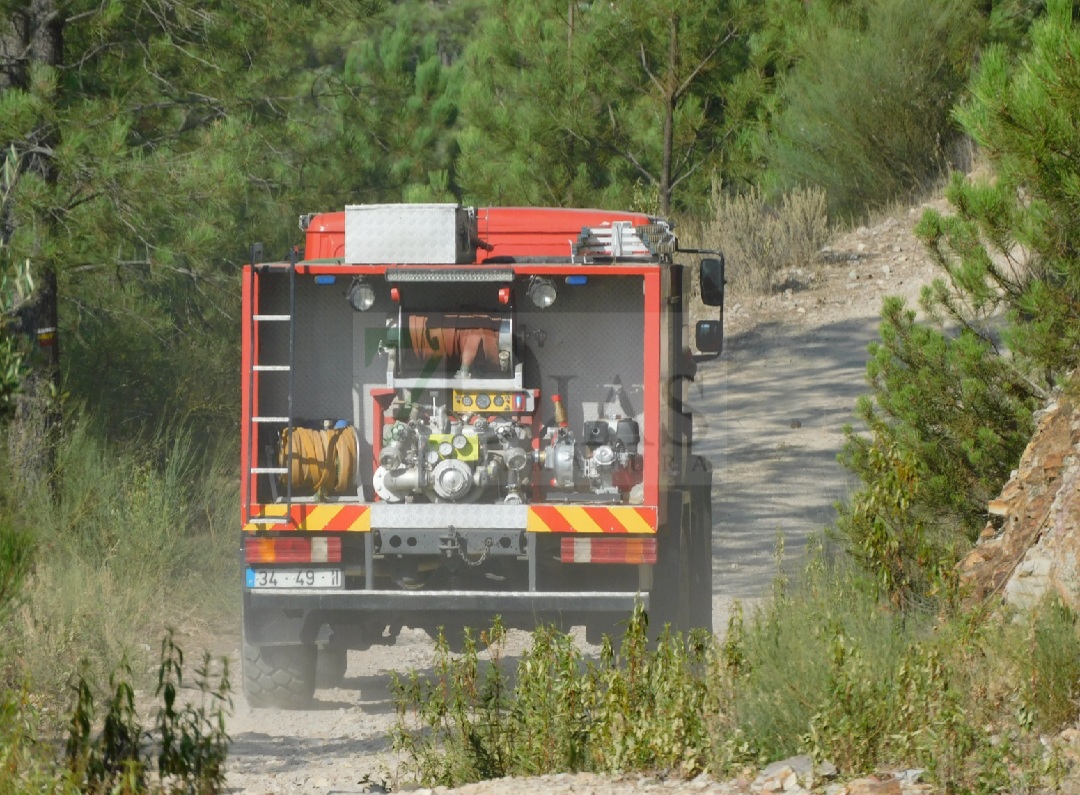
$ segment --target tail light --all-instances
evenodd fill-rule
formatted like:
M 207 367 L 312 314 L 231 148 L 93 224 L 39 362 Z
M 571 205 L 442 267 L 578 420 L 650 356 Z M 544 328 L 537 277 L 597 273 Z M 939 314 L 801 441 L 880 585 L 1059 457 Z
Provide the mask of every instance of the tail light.
M 612 563 L 635 564 L 655 564 L 657 560 L 657 543 L 655 537 L 639 538 L 627 538 L 564 536 L 561 540 L 561 561 L 567 563 Z
M 249 537 L 244 540 L 245 563 L 337 563 L 341 561 L 341 537 L 301 537 L 291 536 L 289 537 Z

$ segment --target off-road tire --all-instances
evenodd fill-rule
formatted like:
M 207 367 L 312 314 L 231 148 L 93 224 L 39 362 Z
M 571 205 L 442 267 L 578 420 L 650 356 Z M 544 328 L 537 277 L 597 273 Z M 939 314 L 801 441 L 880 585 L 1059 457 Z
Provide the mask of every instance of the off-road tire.
M 690 600 L 689 584 L 686 576 L 690 566 L 687 528 L 680 527 L 662 529 L 659 540 L 658 561 L 654 569 L 653 586 L 650 596 L 648 635 L 651 642 L 656 640 L 663 632 L 665 625 L 669 625 L 671 633 L 684 632 L 688 629 Z
M 348 649 L 342 646 L 328 645 L 319 649 L 316 663 L 315 682 L 317 688 L 337 688 L 343 683 L 347 669 L 347 662 Z
M 312 645 L 266 646 L 255 646 L 245 642 L 243 646 L 243 691 L 249 705 L 256 708 L 302 709 L 311 705 L 316 683 L 316 647 Z

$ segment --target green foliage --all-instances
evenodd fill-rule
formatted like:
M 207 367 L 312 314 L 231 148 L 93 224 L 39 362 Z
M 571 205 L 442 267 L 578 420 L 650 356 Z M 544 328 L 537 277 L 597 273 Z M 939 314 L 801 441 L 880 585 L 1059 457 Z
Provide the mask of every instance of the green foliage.
M 958 136 L 950 124 L 950 111 L 960 95 L 976 47 L 982 35 L 982 23 L 969 0 L 949 0 L 928 6 L 917 0 L 878 0 L 856 3 L 817 22 L 803 43 L 802 57 L 792 69 L 782 86 L 783 107 L 777 115 L 766 154 L 772 179 L 782 188 L 805 183 L 825 189 L 833 212 L 852 215 L 919 191 L 936 180 L 949 163 L 949 145 Z
M 200 694 L 200 700 L 178 703 L 177 698 L 183 686 L 183 651 L 176 645 L 171 630 L 163 637 L 156 695 L 163 702 L 155 718 L 155 734 L 158 738 L 156 758 L 159 780 L 173 791 L 200 793 L 220 792 L 224 785 L 229 741 L 225 725 L 227 715 L 232 709 L 231 688 L 228 676 L 228 659 L 223 657 L 216 665 L 208 652 L 204 652 L 202 663 L 194 669 L 195 688 Z
M 0 691 L 0 790 L 9 793 L 40 793 L 44 795 L 75 795 L 78 791 L 70 776 L 50 755 L 39 736 L 40 718 L 34 706 L 34 698 L 27 689 L 10 689 L 4 686 Z
M 490 657 L 485 663 L 471 637 L 461 657 L 453 658 L 440 640 L 434 673 L 426 678 L 414 672 L 394 685 L 398 714 L 394 747 L 406 755 L 406 771 L 429 785 L 452 785 L 481 778 L 574 771 L 663 771 L 688 776 L 704 769 L 718 778 L 799 753 L 834 762 L 846 779 L 897 766 L 925 768 L 935 791 L 968 792 L 1030 791 L 1052 785 L 1056 774 L 1042 739 L 1076 720 L 1080 642 L 1074 614 L 1054 603 L 1018 619 L 983 614 L 938 616 L 898 612 L 878 599 L 862 572 L 845 561 L 830 563 L 821 544 L 811 539 L 805 568 L 793 578 L 780 577 L 771 597 L 750 617 L 736 604 L 724 643 L 683 642 L 665 635 L 650 652 L 643 613 L 635 611 L 618 655 L 606 641 L 597 660 L 584 659 L 569 636 L 544 628 L 509 673 L 503 655 L 504 634 L 498 626 L 481 636 Z
M 341 19 L 338 15 L 315 22 L 313 61 L 300 78 L 298 103 L 290 110 L 288 124 L 291 175 L 282 175 L 290 194 L 311 204 L 307 209 L 341 209 L 346 203 L 401 201 L 454 201 L 459 191 L 455 170 L 457 147 L 455 138 L 461 70 L 457 59 L 466 28 L 479 15 L 474 2 L 447 4 L 392 3 L 370 15 Z
M 201 666 L 196 669 L 194 685 L 198 699 L 177 704 L 178 691 L 183 685 L 183 655 L 169 630 L 163 638 L 156 696 L 161 699 L 152 730 L 144 729 L 136 709 L 131 667 L 125 662 L 110 676 L 108 700 L 103 715 L 99 716 L 94 703 L 93 687 L 84 671 L 73 684 L 75 702 L 70 714 L 65 759 L 80 793 L 134 793 L 153 792 L 204 795 L 223 791 L 229 739 L 225 731 L 225 717 L 232 707 L 227 661 L 223 658 L 215 667 L 207 653 Z M 157 781 L 149 783 L 148 773 L 157 768 Z M 101 731 L 94 733 L 100 719 Z
M 23 529 L 13 527 L 9 518 L 5 517 L 0 520 L 0 621 L 4 620 L 8 611 L 17 603 L 32 562 L 33 542 L 29 533 Z
M 946 194 L 957 212 L 948 217 L 928 211 L 918 230 L 945 271 L 950 284 L 938 282 L 924 298 L 931 309 L 989 339 L 988 319 L 1004 313 L 1009 322 L 1001 337 L 1036 382 L 1054 381 L 1080 363 L 1080 166 L 1071 151 L 1080 133 L 1080 28 L 1074 20 L 1072 2 L 1051 2 L 1049 13 L 1031 29 L 1031 49 L 1014 68 L 1009 52 L 998 46 L 986 54 L 972 88 L 972 98 L 956 115 L 989 160 L 995 178 L 969 182 L 955 177 Z
M 1051 672 L 1074 651 L 1079 638 L 1072 618 L 1053 606 L 1014 622 L 981 615 L 947 617 L 934 622 L 929 617 L 896 612 L 875 598 L 862 573 L 845 563 L 827 564 L 820 548 L 811 543 L 805 571 L 747 621 L 735 613 L 721 660 L 722 695 L 715 721 L 712 768 L 719 772 L 800 752 L 834 762 L 846 778 L 897 765 L 926 768 L 936 791 L 1029 791 L 1040 784 L 1045 758 L 1042 733 L 1056 731 L 1076 718 L 1074 661 L 1056 678 Z M 1028 717 L 1040 713 L 1036 703 L 1061 707 L 1052 719 L 1037 724 Z M 1018 688 L 1017 682 L 1031 682 L 1034 689 Z
M 630 205 L 640 184 L 656 190 L 661 214 L 677 210 L 700 213 L 711 174 L 737 148 L 739 125 L 749 115 L 758 81 L 749 69 L 747 43 L 755 11 L 751 5 L 735 1 L 706 7 L 686 0 L 661 0 L 615 4 L 524 3 L 510 0 L 495 3 L 466 52 L 460 172 L 466 195 L 476 202 L 542 204 L 559 206 Z
M 190 686 L 183 683 L 183 652 L 174 642 L 171 629 L 163 638 L 156 696 L 161 702 L 149 728 L 138 713 L 131 665 L 124 661 L 110 675 L 102 709 L 97 706 L 97 686 L 86 667 L 73 679 L 70 687 L 72 700 L 66 719 L 66 739 L 62 764 L 54 756 L 54 743 L 42 741 L 40 719 L 26 691 L 3 690 L 0 694 L 0 791 L 7 793 L 51 793 L 69 795 L 92 793 L 123 795 L 209 795 L 223 791 L 229 742 L 224 721 L 232 706 L 227 660 L 215 661 L 205 654 Z M 180 689 L 186 687 L 184 702 L 177 701 Z
M 59 276 L 62 350 L 69 355 L 70 383 L 111 433 L 135 437 L 157 423 L 157 414 L 147 423 L 147 402 L 130 399 L 148 379 L 161 384 L 183 416 L 211 416 L 222 425 L 231 413 L 233 383 L 221 373 L 235 370 L 235 359 L 222 356 L 220 341 L 230 332 L 238 300 L 233 266 L 244 256 L 247 241 L 236 235 L 245 210 L 262 198 L 250 186 L 265 167 L 265 153 L 249 130 L 253 96 L 272 86 L 273 51 L 261 50 L 259 68 L 252 69 L 250 40 L 271 21 L 283 39 L 292 15 L 278 16 L 276 1 L 230 4 L 228 15 L 218 6 L 177 1 L 153 10 L 142 3 L 103 5 L 79 1 L 64 8 L 63 47 L 50 62 L 34 61 L 4 89 L 0 144 L 8 148 L 11 179 L 0 213 L 3 265 L 30 260 L 38 274 L 54 270 Z M 130 359 L 117 361 L 116 351 L 133 351 L 173 363 L 171 368 L 148 363 L 145 373 Z M 116 379 L 102 395 L 96 392 L 94 379 L 106 374 Z M 195 405 L 185 406 L 185 382 L 202 386 L 191 393 Z M 128 399 L 117 399 L 121 385 Z
M 611 179 L 601 138 L 604 84 L 599 82 L 596 25 L 591 9 L 579 12 L 576 5 L 550 0 L 538 3 L 508 0 L 491 4 L 464 55 L 466 79 L 463 89 L 460 173 L 466 199 L 479 203 L 544 206 L 582 206 L 607 204 Z
M 448 785 L 508 775 L 533 775 L 558 770 L 670 770 L 689 776 L 704 768 L 710 740 L 705 718 L 713 697 L 706 672 L 714 656 L 705 636 L 679 637 L 664 633 L 651 651 L 647 639 L 647 617 L 640 607 L 632 614 L 618 653 L 606 639 L 599 661 L 584 660 L 571 638 L 550 628 L 537 629 L 512 678 L 504 669 L 503 650 L 505 635 L 499 624 L 480 636 L 489 653 L 489 665 L 481 664 L 476 643 L 469 634 L 461 658 L 452 658 L 442 637 L 438 642 L 435 672 L 430 679 L 413 672 L 406 678 L 394 678 L 394 689 L 398 718 L 394 731 L 395 748 L 408 754 L 409 771 L 426 783 Z
M 183 433 L 164 433 L 131 448 L 99 442 L 87 425 L 72 421 L 58 448 L 56 492 L 44 484 L 15 503 L 31 536 L 36 551 L 33 570 L 22 591 L 24 609 L 6 618 L 4 632 L 25 675 L 32 675 L 37 686 L 53 690 L 72 675 L 82 657 L 98 661 L 114 659 L 166 624 L 186 620 L 212 620 L 234 609 L 235 597 L 229 586 L 234 575 L 235 520 L 237 500 L 234 455 L 227 447 L 214 454 L 197 452 Z
M 1 235 L 0 238 L 0 419 L 9 416 L 14 406 L 14 396 L 19 390 L 26 372 L 26 349 L 9 333 L 9 327 L 34 291 L 34 285 L 29 260 L 13 260 Z M 0 170 L 0 215 L 4 213 L 17 179 L 14 147 L 5 152 Z
M 897 603 L 948 593 L 952 567 L 985 522 L 985 505 L 1001 487 L 1030 437 L 1035 400 L 1028 382 L 981 338 L 965 330 L 953 338 L 919 323 L 899 298 L 888 298 L 882 307 L 881 341 L 872 345 L 866 376 L 873 393 L 860 399 L 855 410 L 868 433 L 857 433 L 849 427 L 841 461 L 866 484 L 842 509 L 836 528 L 848 550 L 872 574 L 886 594 Z
M 1022 702 L 1027 711 L 1021 713 L 1025 719 L 1030 719 L 1031 727 L 1043 733 L 1053 733 L 1075 719 L 1080 688 L 1080 635 L 1078 635 L 1076 614 L 1059 600 L 1049 600 L 1038 610 L 1039 620 L 1031 624 L 1026 643 L 1017 644 L 1017 664 L 1023 672 L 1024 689 Z
M 1029 45 L 1028 37 L 1031 27 L 1037 18 L 1046 12 L 1047 0 L 983 0 L 980 4 L 984 13 L 988 12 L 988 26 L 987 41 L 1008 47 L 1011 52 L 1018 53 Z
M 753 4 L 732 0 L 705 6 L 692 0 L 638 0 L 595 7 L 602 32 L 601 49 L 615 74 L 605 97 L 609 127 L 607 144 L 615 155 L 614 165 L 621 181 L 642 180 L 658 189 L 661 214 L 668 215 L 674 210 L 698 211 L 710 177 L 725 160 L 735 161 L 737 132 L 755 103 L 754 90 L 760 86 L 749 66 L 748 36 L 757 18 Z
M 881 342 L 873 347 L 867 375 L 874 393 L 860 402 L 857 411 L 869 435 L 850 433 L 842 459 L 866 484 L 843 510 L 837 527 L 848 546 L 896 603 L 949 592 L 952 565 L 969 546 L 985 517 L 984 506 L 1002 486 L 1030 437 L 1033 410 L 1049 386 L 1080 363 L 1080 224 L 1076 221 L 1080 194 L 1080 168 L 1069 152 L 1080 134 L 1077 123 L 1080 112 L 1080 34 L 1070 2 L 1056 2 L 1030 32 L 1031 49 L 1016 66 L 1001 46 L 985 54 L 970 100 L 956 115 L 990 159 L 994 180 L 953 178 L 947 194 L 956 212 L 947 216 L 928 210 L 917 229 L 946 275 L 922 292 L 921 304 L 932 318 L 956 330 L 949 335 L 922 325 L 893 298 L 884 305 Z

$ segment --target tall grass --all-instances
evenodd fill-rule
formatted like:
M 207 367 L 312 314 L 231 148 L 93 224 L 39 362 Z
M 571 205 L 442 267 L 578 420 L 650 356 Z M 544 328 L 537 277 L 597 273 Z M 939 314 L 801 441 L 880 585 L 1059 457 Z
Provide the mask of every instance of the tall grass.
M 234 459 L 226 449 L 211 454 L 195 449 L 183 432 L 162 432 L 140 444 L 117 447 L 101 441 L 85 423 L 73 421 L 60 443 L 55 481 L 36 488 L 27 496 L 6 499 L 17 524 L 34 539 L 33 569 L 25 581 L 19 607 L 6 621 L 12 659 L 21 661 L 11 676 L 31 676 L 37 687 L 56 689 L 77 671 L 81 659 L 99 660 L 100 674 L 123 655 L 159 638 L 167 625 L 199 628 L 205 620 L 234 610 L 236 483 Z
M 716 185 L 713 192 L 713 216 L 704 224 L 689 222 L 687 239 L 696 246 L 724 251 L 728 264 L 727 277 L 731 289 L 737 294 L 768 294 L 779 282 L 785 269 L 813 267 L 819 260 L 821 248 L 826 244 L 829 233 L 825 193 L 817 188 L 796 189 L 780 197 L 778 201 L 769 201 L 763 192 L 756 188 L 740 195 L 727 195 Z

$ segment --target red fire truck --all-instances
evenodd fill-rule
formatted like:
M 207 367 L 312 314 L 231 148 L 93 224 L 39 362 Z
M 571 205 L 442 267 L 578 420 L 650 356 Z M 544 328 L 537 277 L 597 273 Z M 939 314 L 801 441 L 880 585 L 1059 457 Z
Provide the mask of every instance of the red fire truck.
M 341 211 L 300 217 L 307 247 L 284 262 L 263 262 L 256 247 L 243 281 L 242 513 L 244 691 L 254 706 L 300 707 L 344 676 L 347 650 L 392 643 L 403 625 L 458 637 L 465 626 L 486 626 L 496 614 L 507 627 L 582 626 L 593 641 L 644 602 L 656 626 L 711 628 L 711 466 L 692 451 L 693 418 L 682 396 L 700 358 L 717 356 L 722 346 L 723 258 L 715 253 L 681 251 L 669 223 L 645 214 L 595 210 L 462 207 L 448 204 L 352 205 Z M 716 313 L 695 323 L 693 353 L 689 338 L 691 292 Z

